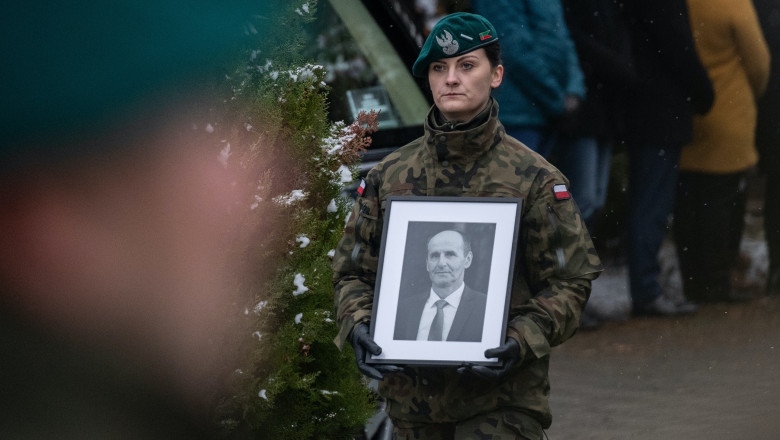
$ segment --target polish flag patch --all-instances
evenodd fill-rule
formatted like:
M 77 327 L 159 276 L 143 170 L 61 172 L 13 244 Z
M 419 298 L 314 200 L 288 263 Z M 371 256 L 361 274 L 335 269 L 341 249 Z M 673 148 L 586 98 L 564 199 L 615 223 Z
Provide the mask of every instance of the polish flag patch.
M 361 182 L 358 188 L 357 189 L 357 193 L 361 196 L 363 195 L 366 185 L 366 184 L 365 180 L 361 179 Z
M 567 200 L 571 198 L 570 192 L 565 184 L 557 184 L 553 186 L 553 190 L 556 200 Z

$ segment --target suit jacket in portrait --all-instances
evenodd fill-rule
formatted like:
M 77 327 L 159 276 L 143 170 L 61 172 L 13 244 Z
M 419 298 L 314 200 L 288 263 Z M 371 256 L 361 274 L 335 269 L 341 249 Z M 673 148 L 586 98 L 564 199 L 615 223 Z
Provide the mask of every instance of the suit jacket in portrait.
M 446 341 L 480 342 L 482 338 L 482 332 L 485 315 L 487 294 L 473 290 L 466 285 Z M 430 295 L 430 289 L 423 293 L 400 298 L 396 318 L 394 334 L 394 340 L 416 340 L 424 305 Z

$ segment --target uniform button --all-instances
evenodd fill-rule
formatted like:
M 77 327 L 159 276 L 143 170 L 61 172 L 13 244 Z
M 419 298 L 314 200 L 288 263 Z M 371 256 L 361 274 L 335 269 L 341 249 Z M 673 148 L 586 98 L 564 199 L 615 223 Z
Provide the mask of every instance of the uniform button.
M 427 140 L 428 143 L 431 144 L 434 142 L 434 138 L 432 137 L 428 137 Z
M 428 381 L 427 379 L 423 379 L 422 381 L 423 385 L 428 385 Z
M 428 398 L 428 400 L 433 400 L 433 396 L 431 395 L 429 395 Z
M 447 139 L 448 138 L 444 135 L 441 135 L 439 139 L 441 142 L 445 142 Z
M 441 165 L 445 167 L 448 167 L 449 166 L 449 162 L 446 160 L 445 160 L 441 162 Z

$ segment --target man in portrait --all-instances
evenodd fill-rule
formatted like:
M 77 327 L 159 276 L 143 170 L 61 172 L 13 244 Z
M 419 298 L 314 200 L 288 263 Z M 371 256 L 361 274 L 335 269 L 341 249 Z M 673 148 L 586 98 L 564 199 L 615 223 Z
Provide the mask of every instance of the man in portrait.
M 427 245 L 426 267 L 431 283 L 429 290 L 400 296 L 394 334 L 394 340 L 413 340 L 481 342 L 487 295 L 471 288 L 464 283 L 465 270 L 471 266 L 474 259 L 469 238 L 462 233 L 455 230 L 444 230 L 430 238 Z

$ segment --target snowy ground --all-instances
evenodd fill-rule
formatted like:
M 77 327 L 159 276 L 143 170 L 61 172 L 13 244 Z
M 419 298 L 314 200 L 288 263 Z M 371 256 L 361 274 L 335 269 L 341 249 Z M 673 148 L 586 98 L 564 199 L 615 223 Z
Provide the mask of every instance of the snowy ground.
M 734 289 L 749 296 L 762 296 L 768 272 L 768 255 L 763 230 L 762 204 L 760 198 L 753 198 L 749 201 L 745 219 L 746 225 L 741 244 L 741 253 L 740 260 L 734 274 Z M 588 312 L 604 320 L 627 320 L 631 315 L 631 301 L 628 282 L 628 269 L 624 261 L 614 260 L 604 262 L 605 270 L 599 278 L 594 281 L 590 299 L 586 308 Z M 660 282 L 666 294 L 673 298 L 679 298 L 683 295 L 682 286 L 674 245 L 671 239 L 667 239 L 659 253 L 659 259 L 662 271 L 660 278 Z
M 696 314 L 676 318 L 654 317 L 630 318 L 631 303 L 626 265 L 620 262 L 606 262 L 606 271 L 594 283 L 588 310 L 606 318 L 603 325 L 590 331 L 581 331 L 572 339 L 554 349 L 550 372 L 553 425 L 547 433 L 550 440 L 648 440 L 682 438 L 687 440 L 740 439 L 780 439 L 780 396 L 777 392 L 780 386 L 780 297 L 764 295 L 768 267 L 767 250 L 763 235 L 760 198 L 753 198 L 749 203 L 741 249 L 741 259 L 734 273 L 734 289 L 753 298 L 749 302 L 702 304 Z M 678 296 L 683 293 L 673 243 L 667 240 L 659 255 L 663 270 L 661 281 L 667 295 Z

